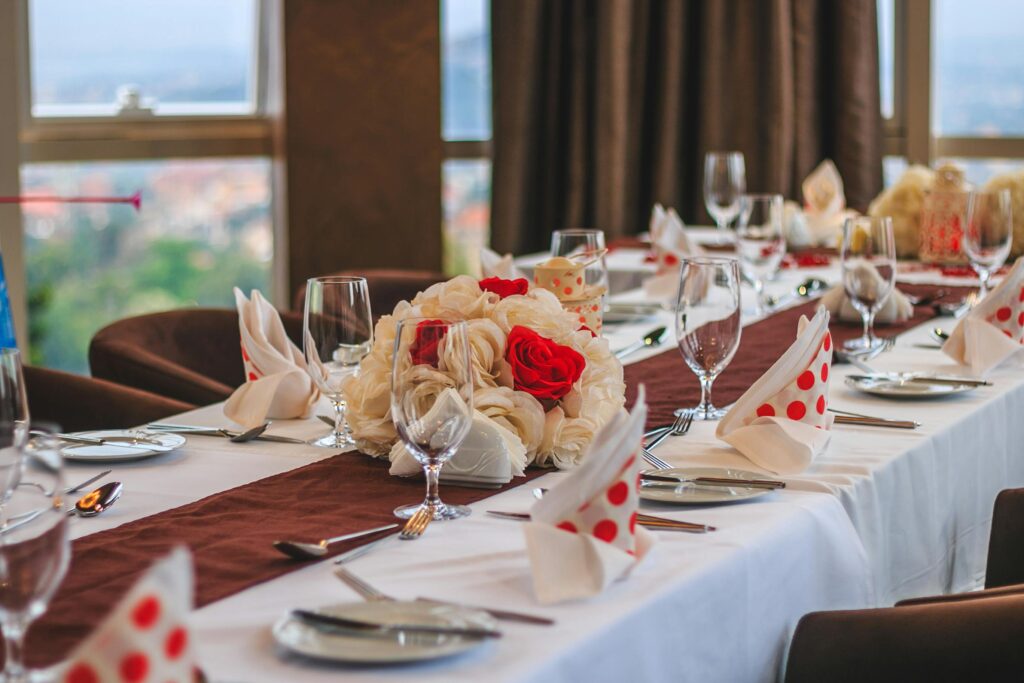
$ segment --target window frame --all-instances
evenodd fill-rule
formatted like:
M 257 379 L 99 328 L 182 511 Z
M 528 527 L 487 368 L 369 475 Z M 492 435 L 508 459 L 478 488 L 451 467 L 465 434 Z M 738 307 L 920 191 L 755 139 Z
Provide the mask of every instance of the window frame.
M 940 159 L 949 157 L 987 159 L 1024 159 L 1024 136 L 989 137 L 934 135 L 932 129 L 934 82 L 934 4 L 932 0 L 896 0 L 894 23 L 894 117 L 885 120 L 883 149 L 886 156 L 904 156 L 908 163 L 932 166 Z

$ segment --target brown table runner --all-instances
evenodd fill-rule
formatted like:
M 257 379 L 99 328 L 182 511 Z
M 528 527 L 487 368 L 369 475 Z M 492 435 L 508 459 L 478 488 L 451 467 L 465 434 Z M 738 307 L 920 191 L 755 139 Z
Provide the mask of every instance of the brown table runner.
M 64 657 L 112 607 L 151 562 L 177 544 L 189 545 L 195 560 L 197 606 L 203 606 L 306 565 L 278 554 L 270 544 L 277 539 L 319 539 L 327 530 L 336 535 L 394 522 L 391 510 L 401 504 L 415 502 L 423 496 L 423 481 L 388 476 L 386 463 L 358 454 L 342 454 L 74 541 L 71 569 L 46 615 L 29 630 L 28 660 L 32 666 L 48 665 Z M 812 314 L 817 303 L 812 302 L 778 314 L 745 328 L 736 357 L 715 384 L 714 399 L 720 406 L 735 400 L 765 371 L 794 340 L 799 314 Z M 626 368 L 627 405 L 632 405 L 639 382 L 646 383 L 650 408 L 649 425 L 669 422 L 676 407 L 694 405 L 699 398 L 699 385 L 677 352 L 670 351 Z M 448 503 L 467 504 L 492 496 L 496 491 L 444 486 L 441 494 Z M 931 308 L 919 307 L 910 322 L 878 328 L 882 334 L 894 334 L 932 318 Z M 837 342 L 860 335 L 860 326 L 834 322 L 831 330 Z M 335 545 L 333 555 L 369 542 L 373 537 Z M 936 288 L 900 286 L 907 292 L 923 294 Z M 526 480 L 544 473 L 540 470 L 531 470 Z M 523 484 L 521 477 L 504 488 Z

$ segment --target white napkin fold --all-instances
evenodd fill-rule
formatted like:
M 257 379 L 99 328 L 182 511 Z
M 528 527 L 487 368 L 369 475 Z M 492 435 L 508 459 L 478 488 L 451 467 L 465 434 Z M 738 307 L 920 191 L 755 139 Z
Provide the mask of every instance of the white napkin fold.
M 981 377 L 1005 362 L 1020 364 L 1024 359 L 1023 347 L 1024 339 L 1024 257 L 1020 257 L 1000 284 L 995 288 L 962 319 L 943 346 L 943 352 L 960 364 L 968 366 Z
M 899 322 L 907 320 L 913 316 L 914 310 L 913 306 L 905 294 L 894 287 L 876 315 L 875 320 L 884 323 Z M 854 308 L 842 284 L 832 288 L 822 296 L 821 303 L 832 315 L 843 321 L 857 322 L 862 320 L 861 314 Z M 865 276 L 877 278 L 880 284 L 882 279 L 874 269 L 865 267 Z
M 531 520 L 524 527 L 535 592 L 540 603 L 551 603 L 593 596 L 601 592 L 613 581 L 623 577 L 645 556 L 654 542 L 654 536 L 636 524 L 639 501 L 640 446 L 647 410 L 642 386 L 631 414 L 621 410 L 594 438 L 590 450 L 579 467 L 567 476 L 531 508 Z
M 304 417 L 320 395 L 306 370 L 306 365 L 302 352 L 287 336 L 278 311 L 255 290 L 251 292 L 251 301 L 236 287 L 234 291 L 239 315 L 241 349 L 247 381 L 229 397 L 224 406 L 224 414 L 233 421 L 248 428 L 261 424 L 268 418 L 286 419 Z
M 512 254 L 500 255 L 496 252 L 486 247 L 482 247 L 479 252 L 479 256 L 483 278 L 496 277 L 504 279 L 515 279 L 527 277 L 514 265 Z
M 818 245 L 835 245 L 845 219 L 857 213 L 846 209 L 843 181 L 832 159 L 824 159 L 806 178 L 802 185 L 804 204 L 804 215 L 806 228 L 812 242 Z
M 752 385 L 720 422 L 715 435 L 734 447 L 759 466 L 778 474 L 793 474 L 804 471 L 828 445 L 833 417 L 827 412 L 832 354 L 832 340 L 828 330 L 829 312 L 821 306 L 811 321 L 802 316 L 799 325 L 797 339 L 772 367 Z
M 108 681 L 139 680 L 181 683 L 192 683 L 196 658 L 195 649 L 187 622 L 193 603 L 192 565 L 190 553 L 183 547 L 177 547 L 171 554 L 155 563 L 134 585 L 109 615 L 73 652 L 61 666 L 58 681 Z
M 652 299 L 663 300 L 675 296 L 678 290 L 680 261 L 683 257 L 703 255 L 704 251 L 686 232 L 684 223 L 673 208 L 665 209 L 658 203 L 653 208 L 649 228 L 650 239 L 656 263 L 656 275 L 646 279 L 642 284 L 645 294 Z

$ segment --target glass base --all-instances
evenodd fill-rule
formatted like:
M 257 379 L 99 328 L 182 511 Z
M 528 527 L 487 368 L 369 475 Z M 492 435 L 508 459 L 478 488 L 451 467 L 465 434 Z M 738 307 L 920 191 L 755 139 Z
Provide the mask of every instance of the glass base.
M 877 337 L 867 337 L 864 336 L 849 340 L 843 343 L 844 350 L 859 353 L 869 353 L 880 349 L 885 346 L 885 341 Z
M 310 445 L 327 448 L 348 448 L 355 445 L 353 440 L 350 436 L 343 434 L 336 434 L 332 431 L 325 435 L 320 437 L 316 437 L 306 442 Z
M 728 411 L 724 409 L 716 408 L 712 405 L 708 405 L 707 407 L 699 406 L 692 409 L 678 409 L 673 415 L 680 417 L 687 412 L 693 412 L 693 420 L 712 421 L 720 420 L 726 415 Z
M 472 513 L 469 507 L 461 505 L 450 505 L 442 503 L 434 507 L 433 521 L 441 521 L 455 519 L 468 516 Z M 394 515 L 401 519 L 408 519 L 420 509 L 425 504 L 421 503 L 398 507 L 394 511 Z

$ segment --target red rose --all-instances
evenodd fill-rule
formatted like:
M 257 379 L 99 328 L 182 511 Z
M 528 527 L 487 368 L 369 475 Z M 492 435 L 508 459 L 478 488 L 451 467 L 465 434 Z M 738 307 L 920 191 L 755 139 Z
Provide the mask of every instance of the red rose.
M 497 293 L 503 299 L 512 295 L 524 295 L 528 292 L 529 284 L 525 278 L 520 278 L 511 280 L 494 277 L 490 277 L 479 281 L 480 290 Z
M 586 364 L 584 357 L 572 348 L 558 344 L 523 326 L 514 326 L 509 334 L 505 359 L 510 368 L 516 390 L 529 393 L 539 400 L 558 400 L 564 397 L 579 379 Z
M 409 352 L 414 365 L 420 365 L 427 364 L 437 368 L 438 362 L 438 348 L 447 331 L 447 327 L 442 326 L 444 320 L 423 320 L 417 325 L 413 344 L 409 348 Z

